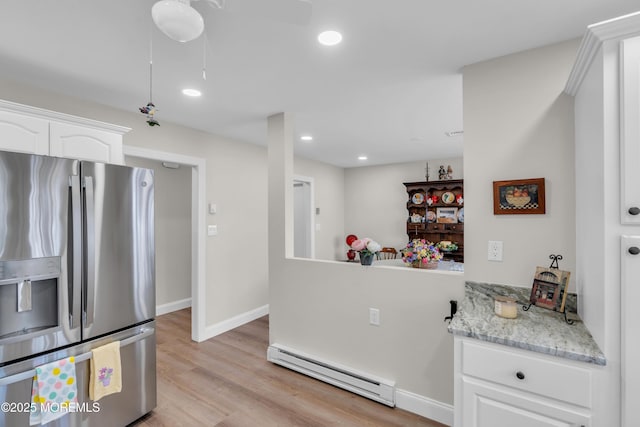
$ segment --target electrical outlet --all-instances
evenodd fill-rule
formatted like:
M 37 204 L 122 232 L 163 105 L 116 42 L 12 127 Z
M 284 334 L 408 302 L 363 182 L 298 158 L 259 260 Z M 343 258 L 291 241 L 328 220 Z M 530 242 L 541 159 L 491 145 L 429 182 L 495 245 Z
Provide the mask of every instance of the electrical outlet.
M 369 323 L 372 325 L 379 326 L 380 324 L 380 310 L 376 308 L 369 308 Z
M 488 261 L 503 261 L 503 241 L 488 241 Z

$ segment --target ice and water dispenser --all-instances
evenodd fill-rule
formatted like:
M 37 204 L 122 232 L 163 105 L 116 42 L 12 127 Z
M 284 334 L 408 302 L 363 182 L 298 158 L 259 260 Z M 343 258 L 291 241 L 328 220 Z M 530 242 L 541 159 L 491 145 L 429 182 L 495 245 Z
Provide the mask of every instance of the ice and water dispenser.
M 61 257 L 46 257 L 35 259 L 0 261 L 0 342 L 24 335 L 58 327 L 60 318 L 59 313 L 58 289 L 61 270 Z

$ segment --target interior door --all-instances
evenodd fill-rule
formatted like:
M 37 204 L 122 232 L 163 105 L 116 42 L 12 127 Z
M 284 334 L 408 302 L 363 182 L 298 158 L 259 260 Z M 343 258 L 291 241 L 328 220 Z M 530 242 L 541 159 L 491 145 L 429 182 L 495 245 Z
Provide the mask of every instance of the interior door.
M 82 163 L 85 214 L 84 229 L 85 240 L 84 287 L 84 308 L 85 316 L 83 339 L 95 337 L 152 319 L 155 315 L 154 205 L 154 190 L 153 171 L 146 169 L 96 163 Z
M 315 258 L 315 249 L 314 251 L 315 241 L 314 237 L 315 229 L 315 217 L 313 195 L 313 178 L 305 177 L 297 177 L 293 179 L 294 219 L 294 256 L 301 258 Z

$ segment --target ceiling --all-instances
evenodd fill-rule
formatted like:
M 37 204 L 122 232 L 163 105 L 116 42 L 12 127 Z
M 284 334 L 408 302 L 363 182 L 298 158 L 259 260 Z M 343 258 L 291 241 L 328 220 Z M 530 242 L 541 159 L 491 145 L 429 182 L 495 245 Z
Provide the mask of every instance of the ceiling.
M 295 113 L 297 135 L 312 134 L 313 142 L 296 141 L 295 154 L 344 167 L 462 156 L 462 136 L 446 137 L 444 132 L 462 130 L 462 67 L 479 61 L 582 36 L 587 25 L 639 10 L 636 0 L 447 0 L 314 0 L 311 21 L 304 26 L 258 11 L 266 0 L 228 0 L 225 10 L 216 10 L 199 1 L 191 3 L 204 16 L 206 36 L 184 44 L 169 39 L 153 26 L 149 12 L 155 0 L 3 0 L 0 16 L 0 75 L 53 91 L 135 112 L 148 101 L 150 38 L 153 42 L 153 101 L 158 108 L 157 121 L 172 122 L 246 142 L 266 145 L 266 116 L 283 111 Z M 344 36 L 342 44 L 332 47 L 318 45 L 316 35 L 324 29 L 338 29 Z M 202 89 L 203 96 L 197 99 L 184 97 L 180 91 L 186 86 Z M 207 80 L 201 78 L 205 61 Z M 366 161 L 356 159 L 360 155 L 369 156 Z

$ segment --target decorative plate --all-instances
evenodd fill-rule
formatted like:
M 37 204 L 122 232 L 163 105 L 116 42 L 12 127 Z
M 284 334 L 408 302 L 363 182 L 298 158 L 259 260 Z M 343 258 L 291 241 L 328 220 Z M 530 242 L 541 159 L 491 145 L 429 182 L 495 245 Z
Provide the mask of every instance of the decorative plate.
M 455 200 L 455 195 L 451 192 L 446 192 L 442 194 L 441 198 L 442 202 L 446 204 L 450 204 L 454 202 Z
M 426 216 L 428 222 L 431 223 L 435 222 L 436 220 L 436 215 L 434 211 L 428 211 L 427 215 Z
M 460 223 L 464 223 L 464 208 L 460 208 L 457 214 L 458 220 Z
M 415 204 L 422 204 L 424 201 L 424 195 L 421 193 L 415 193 L 412 198 L 412 202 Z

